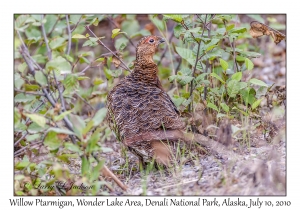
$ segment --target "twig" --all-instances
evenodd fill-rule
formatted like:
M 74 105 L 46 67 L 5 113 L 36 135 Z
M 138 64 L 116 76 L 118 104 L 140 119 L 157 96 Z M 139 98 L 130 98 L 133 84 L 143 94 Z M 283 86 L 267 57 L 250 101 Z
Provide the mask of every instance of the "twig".
M 210 38 L 211 26 L 211 22 L 209 22 L 208 29 L 208 38 Z M 204 73 L 207 73 L 209 64 L 209 60 L 206 60 L 206 65 Z M 204 90 L 204 100 L 206 100 L 207 91 L 207 87 L 205 85 Z M 207 75 L 206 74 L 205 79 L 207 79 Z
M 121 58 L 118 57 L 120 56 L 118 56 L 103 43 L 90 29 L 89 26 L 85 26 L 85 27 L 93 36 L 97 38 L 97 42 L 110 52 L 121 62 L 128 71 L 131 71 L 127 65 L 125 64 Z
M 53 32 L 57 24 L 60 19 L 59 15 L 58 18 L 53 26 L 51 30 L 47 35 L 47 37 Z
M 43 35 L 47 50 L 49 60 L 53 59 L 52 58 L 52 53 L 50 48 L 48 44 L 48 41 L 44 26 L 43 22 L 44 16 L 45 15 L 41 15 L 41 26 Z
M 234 71 L 235 73 L 237 68 L 237 71 L 239 71 L 236 59 L 235 45 L 235 41 L 234 40 L 235 40 L 233 37 L 233 42 L 232 43 L 229 36 L 228 39 L 229 40 L 230 46 L 233 50 L 233 57 L 235 65 L 233 65 Z M 227 27 L 227 25 L 225 19 L 223 22 L 225 26 L 226 29 Z
M 14 147 L 15 146 L 23 139 L 27 136 L 28 132 L 26 131 L 22 137 L 14 143 Z
M 53 74 L 57 89 L 58 89 L 60 100 L 62 105 L 63 111 L 67 111 L 66 110 L 64 99 L 60 88 L 59 88 L 55 73 L 54 69 L 53 71 Z
M 71 33 L 69 21 L 68 15 L 66 15 L 67 30 L 68 32 L 68 47 L 66 51 L 66 54 L 69 55 L 71 47 L 72 42 L 71 37 Z
M 114 173 L 110 171 L 108 167 L 105 164 L 101 170 L 102 174 L 106 177 L 110 177 L 111 178 L 116 182 L 119 187 L 125 191 L 126 191 L 128 187 L 122 183 L 122 181 L 114 175 Z M 98 158 L 95 153 L 92 153 L 92 155 L 98 163 L 100 162 Z
M 77 93 L 74 94 L 79 98 L 90 107 L 93 109 L 91 110 L 95 110 L 95 108 L 91 105 L 87 102 L 89 101 L 87 101 L 83 98 Z
M 81 20 L 83 15 L 81 15 L 78 21 L 74 27 L 71 31 L 71 33 L 76 29 Z
M 29 91 L 25 91 L 17 89 L 14 89 L 14 91 L 23 93 L 33 95 L 37 95 L 44 96 L 44 94 L 42 93 Z
M 201 44 L 202 43 L 201 38 L 199 42 L 197 42 L 198 44 L 197 52 L 196 57 L 195 63 L 192 74 L 192 76 L 193 78 L 196 70 L 197 64 L 199 60 L 199 58 L 198 60 Z M 204 23 L 202 32 L 201 36 L 202 38 L 205 30 L 205 27 L 204 27 L 206 24 L 207 18 L 207 14 L 205 17 L 205 21 Z M 190 96 L 192 99 L 192 95 L 193 87 L 193 80 L 191 81 L 190 92 Z M 189 113 L 193 108 L 193 98 L 191 101 L 191 103 L 189 105 L 188 110 L 189 108 Z
M 50 97 L 50 96 L 46 88 L 42 88 L 43 93 L 44 91 L 45 96 L 51 104 L 53 108 L 54 106 L 55 108 L 56 103 L 54 97 Z M 73 128 L 72 123 L 70 122 L 68 118 L 64 117 L 63 119 L 67 127 L 70 131 L 74 131 Z M 48 45 L 48 42 L 46 42 L 47 49 L 48 53 L 48 57 L 50 61 L 52 58 L 52 54 L 50 49 Z M 43 23 L 42 24 L 42 28 L 43 32 L 44 40 L 48 40 L 47 39 Z M 74 136 L 72 135 L 70 135 L 70 137 L 73 143 L 75 144 L 76 142 L 76 140 Z M 60 93 L 59 87 L 58 90 Z M 43 16 L 42 14 L 42 18 L 43 20 Z M 61 113 L 61 111 L 58 112 Z
M 181 25 L 187 30 L 189 30 L 188 26 L 185 24 L 183 20 L 182 19 Z M 194 33 L 190 32 L 191 35 L 196 42 L 198 43 L 202 40 L 198 41 L 197 40 L 193 34 Z
M 169 48 L 166 47 L 163 52 L 158 63 L 157 62 L 157 66 L 159 66 L 162 60 L 165 56 L 166 53 Z M 174 36 L 174 33 L 172 32 L 170 37 L 169 38 L 169 44 Z
M 90 65 L 87 66 L 79 73 L 82 74 L 86 71 L 92 66 Z
M 125 32 L 124 34 L 123 32 L 123 34 L 128 40 L 131 45 L 136 49 L 136 47 L 132 41 Z M 110 17 L 108 17 L 108 19 L 115 27 L 119 27 L 115 24 L 114 20 Z

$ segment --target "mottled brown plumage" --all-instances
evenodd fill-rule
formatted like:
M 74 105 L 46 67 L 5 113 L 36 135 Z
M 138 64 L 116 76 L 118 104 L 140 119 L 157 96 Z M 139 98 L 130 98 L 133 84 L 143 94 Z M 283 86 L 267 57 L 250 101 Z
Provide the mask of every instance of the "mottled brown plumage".
M 142 162 L 150 162 L 154 156 L 157 161 L 165 164 L 168 162 L 170 154 L 166 146 L 159 140 L 173 140 L 178 139 L 178 135 L 183 135 L 178 130 L 184 129 L 184 124 L 181 120 L 178 110 L 167 93 L 164 91 L 157 75 L 158 71 L 157 65 L 153 62 L 153 57 L 160 43 L 165 41 L 160 37 L 152 35 L 142 38 L 137 45 L 135 66 L 133 72 L 118 83 L 109 93 L 107 99 L 109 127 L 115 132 L 117 136 L 128 148 L 132 152 L 138 156 Z

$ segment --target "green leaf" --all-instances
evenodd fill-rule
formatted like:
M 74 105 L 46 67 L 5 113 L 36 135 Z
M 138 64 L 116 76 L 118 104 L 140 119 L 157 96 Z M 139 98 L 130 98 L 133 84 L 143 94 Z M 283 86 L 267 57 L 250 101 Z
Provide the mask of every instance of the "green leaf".
M 237 108 L 238 107 L 233 107 L 232 110 L 237 110 L 243 114 L 243 115 L 248 116 L 249 116 L 249 114 L 242 110 Z
M 50 41 L 49 46 L 52 50 L 59 48 L 67 44 L 65 42 L 66 40 L 66 39 L 62 37 L 57 37 Z
M 91 180 L 92 182 L 96 180 L 98 180 L 98 178 L 100 174 L 100 172 L 103 166 L 104 166 L 105 160 L 103 159 L 100 161 L 99 162 L 96 167 L 93 168 L 91 175 Z
M 251 78 L 249 82 L 255 85 L 261 86 L 268 87 L 268 85 L 262 81 L 255 78 L 252 78 L 252 80 Z
M 35 75 L 33 76 L 35 76 L 35 80 L 42 86 L 47 86 L 47 79 L 44 74 L 40 71 L 36 71 Z
M 74 39 L 87 39 L 87 37 L 83 35 L 79 34 L 75 34 L 71 37 Z
M 97 112 L 93 118 L 94 126 L 98 126 L 105 118 L 107 113 L 107 109 L 105 108 L 101 108 L 101 109 L 97 111 Z
M 61 120 L 66 116 L 68 115 L 73 111 L 71 110 L 67 111 L 66 111 L 57 116 L 54 116 L 54 121 L 56 122 Z
M 81 173 L 83 176 L 87 174 L 89 171 L 89 163 L 88 159 L 84 156 L 83 155 L 82 160 Z
M 258 107 L 263 99 L 259 99 L 257 100 L 253 103 L 251 107 L 252 109 L 253 110 Z
M 189 49 L 178 47 L 176 47 L 176 52 L 184 59 L 188 61 L 191 65 L 195 65 L 195 56 L 193 55 L 193 51 Z
M 248 86 L 249 85 L 245 82 L 241 82 L 239 83 L 240 89 L 241 90 Z
M 208 102 L 207 107 L 211 108 L 217 111 L 218 113 L 219 111 L 216 105 L 212 104 L 213 103 Z
M 236 96 L 236 95 L 239 91 L 240 87 L 239 86 L 239 82 L 236 80 L 233 80 L 229 81 L 227 86 L 227 90 L 229 97 L 233 97 L 232 98 Z
M 43 116 L 36 114 L 23 114 L 26 116 L 30 118 L 30 119 L 41 127 L 45 127 L 46 122 L 46 118 Z
M 125 38 L 125 37 L 121 37 L 119 38 L 115 41 L 115 45 L 116 49 L 120 50 L 120 51 L 124 50 L 128 43 L 129 42 L 128 39 Z
M 23 103 L 21 102 L 25 103 L 33 100 L 36 99 L 36 96 L 32 95 L 25 95 L 22 93 L 20 93 L 16 95 L 14 99 L 14 102 Z
M 33 141 L 39 138 L 40 140 L 41 134 L 31 134 L 33 135 L 28 135 L 26 136 L 26 140 L 29 142 Z
M 15 74 L 14 79 L 15 83 L 14 81 L 14 84 L 17 89 L 20 89 L 23 85 L 25 83 L 23 78 L 21 78 L 19 74 Z
M 175 27 L 174 28 L 174 36 L 177 38 L 181 37 L 179 36 L 186 30 L 181 26 L 183 25 L 179 24 Z
M 73 152 L 78 152 L 78 153 L 82 152 L 79 147 L 79 146 L 72 143 L 66 142 L 65 144 L 64 142 L 64 147 L 69 150 Z
M 247 70 L 252 70 L 254 66 L 253 62 L 249 59 L 247 58 L 245 58 L 245 63 Z
M 237 34 L 242 33 L 243 33 L 247 31 L 248 30 L 244 27 L 240 27 L 238 28 L 234 28 L 229 31 L 229 33 L 239 33 Z
M 225 70 L 225 72 L 228 68 L 228 63 L 224 60 L 221 58 L 219 58 L 221 66 L 222 66 L 223 70 Z
M 50 33 L 54 26 L 58 18 L 58 16 L 56 15 L 48 14 L 45 16 L 46 22 L 44 25 L 46 34 Z
M 235 27 L 235 24 L 230 24 L 232 25 L 228 25 L 226 28 L 226 31 L 229 31 Z
M 61 73 L 59 74 L 66 74 L 71 73 L 71 66 L 69 62 L 64 58 L 60 56 L 59 56 L 55 58 L 50 61 L 46 64 L 46 68 L 48 71 L 53 70 L 57 70 Z
M 261 16 L 262 15 L 255 15 L 257 14 L 252 15 L 248 14 L 246 15 L 248 16 L 259 22 L 264 23 L 265 23 L 264 17 L 263 19 Z
M 244 89 L 240 91 L 242 96 L 245 103 L 245 105 L 246 105 L 250 104 L 251 105 L 255 102 L 256 98 L 255 97 L 256 93 L 254 89 L 250 87 L 251 88 Z
M 93 82 L 93 85 L 97 86 L 98 85 L 102 84 L 105 82 L 103 80 L 99 78 L 95 78 Z
M 90 64 L 90 62 L 87 58 L 83 57 L 81 57 L 80 56 L 79 61 L 80 64 L 85 63 Z
M 229 111 L 229 107 L 224 103 L 220 103 L 220 105 L 225 112 L 228 113 Z
M 118 29 L 114 29 L 112 30 L 112 34 L 111 38 L 115 38 L 119 33 L 121 29 L 116 28 Z
M 51 131 L 49 132 L 48 132 L 46 137 L 44 141 L 44 145 L 49 147 L 50 150 L 55 150 L 60 147 L 61 143 L 61 141 L 57 138 L 57 134 L 55 132 Z
M 67 129 L 63 128 L 58 128 L 52 127 L 48 129 L 47 132 L 51 132 L 50 131 L 54 132 L 58 134 L 62 133 L 63 134 L 71 135 L 75 135 L 75 133 Z
M 172 97 L 172 100 L 176 107 L 178 107 L 184 102 L 185 98 L 181 98 L 183 97 L 176 98 Z
M 238 72 L 234 73 L 231 77 L 231 79 L 235 80 L 240 81 L 242 77 L 242 72 Z
M 183 19 L 182 16 L 183 15 L 173 15 L 169 14 L 167 15 L 163 15 L 165 18 L 174 20 L 176 22 L 181 23 Z
M 19 15 L 16 20 L 15 22 L 15 26 L 17 30 L 18 29 L 22 27 L 25 23 L 25 22 L 29 17 L 29 15 Z
M 153 23 L 160 31 L 164 31 L 165 29 L 165 25 L 162 20 L 161 20 L 156 17 L 152 17 L 152 15 L 149 15 L 149 18 Z
M 219 80 L 220 81 L 224 84 L 226 82 L 223 80 L 222 79 L 220 76 L 213 72 L 214 73 L 212 73 L 209 75 Z

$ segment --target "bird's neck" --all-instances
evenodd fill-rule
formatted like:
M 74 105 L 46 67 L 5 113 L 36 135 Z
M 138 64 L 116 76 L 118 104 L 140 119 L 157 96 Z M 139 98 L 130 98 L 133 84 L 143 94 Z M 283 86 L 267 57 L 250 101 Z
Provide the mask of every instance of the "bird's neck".
M 153 62 L 153 57 L 152 55 L 150 56 L 137 57 L 137 59 L 135 63 L 135 67 L 132 73 L 132 75 L 135 79 L 148 83 L 152 83 L 156 84 L 157 80 L 157 75 L 158 71 L 157 64 Z

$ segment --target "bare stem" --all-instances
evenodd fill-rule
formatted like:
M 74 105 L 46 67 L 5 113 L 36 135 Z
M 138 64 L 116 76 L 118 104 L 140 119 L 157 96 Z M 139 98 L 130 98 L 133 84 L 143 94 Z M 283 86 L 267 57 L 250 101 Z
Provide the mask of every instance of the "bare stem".
M 71 37 L 71 33 L 69 21 L 68 15 L 66 15 L 67 30 L 68 32 L 68 47 L 66 51 L 66 54 L 69 55 L 71 47 L 72 42 Z
M 199 60 L 199 58 L 198 60 L 201 44 L 201 42 L 202 44 L 201 39 L 198 43 L 197 41 L 198 45 L 196 57 L 195 64 L 193 69 L 192 76 L 194 77 L 195 72 L 196 70 L 197 64 Z M 190 96 L 192 99 L 190 104 L 189 105 L 189 113 L 193 108 L 193 100 L 192 95 L 193 91 L 192 93 L 193 89 L 193 80 L 191 81 L 190 92 Z M 202 38 L 205 30 L 205 27 L 207 19 L 207 14 L 205 17 L 204 25 L 203 23 L 203 28 L 201 36 Z
M 27 64 L 28 68 L 30 69 L 29 71 L 34 75 L 35 72 L 32 63 L 33 58 L 28 54 L 28 59 L 23 51 L 24 52 L 28 52 L 28 49 L 23 41 L 21 36 L 19 36 L 22 44 L 22 48 L 21 52 L 24 59 Z M 56 101 L 55 103 L 54 97 L 51 97 L 48 92 L 46 88 L 42 88 L 44 95 L 48 100 L 52 106 L 53 107 L 55 107 Z M 71 122 L 67 119 L 69 118 L 64 117 L 63 119 L 66 125 L 69 130 L 73 131 L 73 127 Z M 70 137 L 73 143 L 75 144 L 76 142 L 76 140 L 74 136 L 72 135 L 70 135 Z M 51 52 L 50 54 L 50 59 L 51 57 Z
M 233 53 L 233 58 L 235 65 L 233 65 L 233 68 L 234 72 L 239 71 L 237 62 L 236 58 L 235 45 L 235 40 L 233 37 L 233 41 L 232 43 L 229 36 L 228 38 L 230 45 L 231 49 L 232 47 Z M 227 25 L 225 20 L 223 21 L 224 23 L 226 29 L 227 27 Z
M 48 59 L 51 60 L 52 58 L 52 53 L 50 48 L 48 44 L 48 41 L 47 36 L 45 30 L 44 24 L 43 23 L 44 15 L 40 15 L 42 16 L 41 19 L 41 26 L 43 35 L 47 50 L 48 55 Z
M 27 94 L 33 95 L 37 95 L 44 96 L 44 94 L 42 93 L 30 91 L 25 91 L 17 89 L 14 89 L 14 91 Z
M 56 77 L 55 72 L 53 69 L 53 74 L 57 89 L 58 89 L 60 100 L 62 105 L 63 111 L 66 111 L 65 103 L 62 93 L 61 88 L 60 90 Z
M 123 34 L 128 40 L 131 45 L 136 49 L 136 47 L 132 41 L 125 32 L 124 34 L 123 32 Z M 106 18 L 116 27 L 118 27 L 114 21 L 111 17 Z
M 76 29 L 82 18 L 82 15 L 81 15 L 78 21 L 74 27 L 71 31 L 71 33 Z
M 98 38 L 97 41 L 97 42 L 110 52 L 121 62 L 128 71 L 131 71 L 128 66 L 124 63 L 122 59 L 118 56 L 110 49 L 93 33 L 90 29 L 89 26 L 85 26 L 85 27 L 94 37 Z
M 210 33 L 211 35 L 210 31 L 211 33 L 211 22 L 209 22 L 208 29 L 208 38 L 210 38 Z M 208 72 L 209 60 L 206 60 L 206 65 L 204 73 L 207 73 Z M 204 90 L 204 100 L 206 100 L 207 92 L 207 88 L 205 85 Z M 205 79 L 207 79 L 207 75 L 206 74 Z

